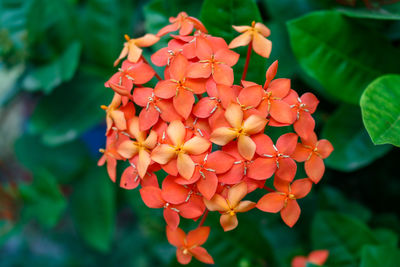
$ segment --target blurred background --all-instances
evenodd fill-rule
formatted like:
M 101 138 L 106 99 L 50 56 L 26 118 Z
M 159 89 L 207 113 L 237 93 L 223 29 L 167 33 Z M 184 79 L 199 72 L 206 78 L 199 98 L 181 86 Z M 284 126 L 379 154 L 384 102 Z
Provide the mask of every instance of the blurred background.
M 112 65 L 123 45 L 123 33 L 137 38 L 147 32 L 155 33 L 181 11 L 201 19 L 211 34 L 224 37 L 228 43 L 237 35 L 230 25 L 244 25 L 261 20 L 271 29 L 272 57 L 266 60 L 253 54 L 247 79 L 260 83 L 264 82 L 266 69 L 274 60 L 279 59 L 278 76 L 292 79 L 292 88 L 301 94 L 309 90 L 321 100 L 315 116 L 318 134 L 332 142 L 335 150 L 326 161 L 327 170 L 324 177 L 307 198 L 299 201 L 303 212 L 299 221 L 292 230 L 282 222 L 278 214 L 267 214 L 255 210 L 239 216 L 240 226 L 234 231 L 225 233 L 220 229 L 217 216 L 210 216 L 204 225 L 213 226 L 210 237 L 205 246 L 219 266 L 288 266 L 295 255 L 306 255 L 314 249 L 328 249 L 331 254 L 325 266 L 396 266 L 400 261 L 398 238 L 400 231 L 399 210 L 400 175 L 398 169 L 400 150 L 392 145 L 374 145 L 363 123 L 359 98 L 369 84 L 382 75 L 400 73 L 400 4 L 386 1 L 326 0 L 207 0 L 203 1 L 161 0 L 142 1 L 126 0 L 0 0 L 0 266 L 177 266 L 174 247 L 168 244 L 165 235 L 165 224 L 160 210 L 151 210 L 142 203 L 138 190 L 122 190 L 107 177 L 106 169 L 97 167 L 96 162 L 101 156 L 97 149 L 105 146 L 105 113 L 99 106 L 111 102 L 112 91 L 102 86 L 116 70 Z M 164 40 L 145 52 L 147 56 L 164 45 Z M 271 129 L 268 133 L 276 140 L 283 130 Z M 240 76 L 245 57 L 233 70 Z M 298 177 L 305 177 L 304 171 L 300 169 Z M 244 56 L 247 48 L 237 50 Z M 203 265 L 193 260 L 191 266 Z

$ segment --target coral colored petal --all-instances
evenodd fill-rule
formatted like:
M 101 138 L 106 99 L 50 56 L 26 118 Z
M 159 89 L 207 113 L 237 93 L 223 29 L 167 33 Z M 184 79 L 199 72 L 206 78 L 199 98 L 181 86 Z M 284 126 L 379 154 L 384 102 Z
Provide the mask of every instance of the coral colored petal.
M 256 206 L 256 203 L 251 201 L 241 201 L 236 207 L 234 210 L 236 212 L 246 212 L 252 209 Z
M 325 169 L 325 166 L 323 160 L 318 156 L 314 154 L 305 162 L 305 169 L 306 173 L 311 180 L 315 183 L 318 183 L 322 177 L 324 173 Z
M 194 173 L 195 165 L 193 161 L 189 155 L 182 153 L 181 152 L 178 156 L 177 161 L 177 168 L 179 173 L 182 177 L 186 179 L 190 179 Z
M 253 136 L 252 137 L 253 141 L 254 141 L 257 147 L 256 149 L 256 153 L 261 156 L 265 155 L 263 154 L 270 155 L 274 155 L 275 153 L 274 145 L 273 142 L 269 136 L 261 133 Z
M 117 152 L 123 157 L 129 159 L 136 155 L 138 152 L 138 148 L 136 144 L 132 141 L 130 140 L 129 140 L 122 142 L 118 147 Z
M 159 101 L 158 100 L 157 105 L 161 112 L 160 115 L 161 119 L 167 122 L 171 122 L 175 120 L 181 120 L 182 118 L 176 111 L 174 107 L 172 102 L 167 100 L 163 100 L 165 101 Z
M 159 118 L 159 113 L 151 104 L 147 110 L 145 108 L 143 109 L 142 110 L 139 115 L 139 130 L 142 131 L 146 131 L 148 130 L 158 122 Z
M 240 135 L 238 139 L 238 150 L 241 156 L 246 159 L 250 161 L 253 157 L 255 153 L 256 149 L 256 145 L 252 139 L 248 136 L 242 135 Z
M 116 179 L 116 172 L 117 160 L 114 158 L 108 157 L 107 162 L 107 172 L 111 180 L 115 183 Z
M 265 180 L 269 178 L 273 175 L 275 171 L 277 166 L 274 158 L 263 158 L 261 157 L 256 159 L 248 166 L 247 175 L 249 177 L 256 180 Z
M 168 242 L 172 245 L 176 247 L 180 247 L 184 246 L 184 240 L 186 236 L 186 235 L 183 230 L 179 228 L 173 229 L 172 230 L 171 227 L 166 226 L 166 233 Z
M 275 100 L 271 102 L 270 110 L 270 114 L 272 118 L 281 123 L 286 123 L 290 124 L 294 122 L 296 118 L 293 113 L 290 107 L 290 105 L 283 101 L 279 100 Z
M 216 211 L 223 212 L 229 210 L 229 207 L 227 203 L 225 198 L 218 194 L 215 194 L 213 198 L 211 200 L 203 199 L 204 203 L 209 211 Z
M 160 49 L 153 54 L 151 56 L 151 60 L 153 64 L 160 67 L 164 66 L 168 64 L 169 55 L 168 51 L 171 49 L 169 47 L 165 47 Z
M 245 120 L 242 128 L 244 129 L 247 134 L 252 135 L 260 132 L 263 131 L 268 121 L 268 120 L 258 115 L 251 115 Z
M 132 42 L 129 42 L 128 44 L 129 50 L 127 59 L 131 62 L 136 63 L 140 59 L 143 50 L 141 49 Z
M 332 144 L 327 140 L 325 139 L 321 139 L 323 140 L 319 140 L 317 146 L 318 151 L 324 159 L 328 157 L 334 149 L 333 148 Z
M 213 111 L 215 111 L 215 106 L 216 108 L 217 104 L 215 100 L 211 100 L 209 97 L 205 97 L 205 98 L 200 99 L 198 103 L 193 107 L 193 113 L 196 117 L 203 118 L 207 118 L 211 116 Z
M 296 199 L 300 199 L 305 197 L 311 190 L 313 184 L 311 180 L 307 178 L 303 178 L 305 179 L 299 179 L 294 181 L 291 185 L 291 193 L 295 195 Z
M 180 35 L 188 35 L 192 32 L 194 27 L 192 23 L 190 23 L 186 18 L 186 20 L 182 22 L 181 28 L 179 32 Z
M 172 121 L 169 125 L 167 129 L 167 134 L 170 139 L 175 146 L 179 146 L 183 144 L 185 136 L 186 136 L 186 130 L 184 124 L 180 121 L 175 120 L 177 121 Z
M 162 186 L 162 190 L 161 194 L 163 199 L 167 202 L 173 204 L 179 204 L 184 203 L 188 195 L 189 190 L 183 186 L 175 183 L 173 178 L 171 177 L 173 176 L 166 176 L 168 177 L 164 179 Z
M 284 134 L 278 138 L 276 145 L 277 148 L 280 153 L 285 155 L 289 155 L 293 154 L 293 153 L 296 148 L 298 137 L 296 134 L 292 133 L 286 133 L 288 134 Z
M 273 80 L 269 86 L 267 91 L 272 93 L 273 96 L 278 98 L 280 99 L 284 98 L 290 93 L 291 83 L 290 79 L 282 78 L 277 79 Z
M 247 26 L 238 26 L 232 25 L 232 26 L 234 29 L 235 30 L 238 32 L 242 33 L 247 31 L 251 29 L 253 27 Z
M 204 138 L 197 136 L 195 136 L 189 140 L 183 145 L 182 149 L 188 153 L 194 155 L 198 155 L 205 152 L 210 146 L 211 144 L 209 141 Z
M 193 105 L 195 101 L 195 99 L 192 92 L 183 89 L 179 89 L 177 96 L 173 98 L 173 103 L 174 107 L 178 114 L 182 116 L 185 120 L 188 118 L 192 110 Z
M 308 261 L 315 264 L 319 265 L 323 265 L 326 261 L 329 255 L 329 251 L 327 250 L 314 250 L 316 251 L 312 251 L 308 256 Z
M 245 106 L 246 107 L 251 107 L 255 108 L 256 107 L 260 104 L 262 97 L 263 91 L 261 86 L 257 85 L 253 86 L 251 86 L 243 88 L 240 92 L 238 98 L 240 104 Z
M 153 92 L 153 89 L 145 87 L 137 87 L 133 92 L 133 99 L 135 103 L 136 104 L 142 107 L 145 107 L 147 104 L 149 100 L 149 97 L 151 97 Z
M 296 256 L 291 262 L 291 267 L 306 267 L 307 265 L 307 258 L 303 256 Z
M 230 205 L 231 209 L 232 208 L 236 207 L 241 200 L 246 196 L 247 192 L 247 186 L 245 182 L 242 182 L 232 187 L 228 190 L 228 198 Z
M 202 94 L 206 92 L 206 80 L 204 79 L 186 79 L 184 86 L 187 90 L 189 90 L 194 94 Z
M 230 142 L 231 141 L 235 138 L 236 138 L 236 132 L 232 130 L 227 127 L 221 127 L 216 129 L 211 133 L 210 140 L 210 141 L 218 145 L 223 146 Z
M 189 232 L 186 239 L 187 241 L 187 247 L 191 247 L 196 245 L 199 246 L 203 245 L 207 240 L 210 233 L 210 227 L 199 227 Z
M 164 206 L 165 205 L 165 201 L 162 198 L 161 194 L 161 190 L 160 188 L 148 186 L 149 187 L 144 187 L 140 189 L 140 194 L 144 203 L 150 208 L 160 208 Z
M 194 78 L 207 78 L 211 76 L 212 70 L 210 63 L 205 62 L 205 63 L 200 62 L 196 62 L 189 65 L 187 72 L 187 77 Z
M 159 187 L 157 177 L 154 173 L 147 173 L 144 178 L 140 181 L 141 186 L 144 187 L 151 186 L 155 187 Z
M 210 172 L 205 170 L 204 174 L 204 178 L 202 177 L 201 176 L 197 183 L 197 187 L 200 192 L 206 199 L 210 200 L 214 195 L 216 191 L 218 184 L 218 179 L 215 173 Z
M 151 162 L 151 158 L 149 152 L 143 149 L 142 148 L 139 152 L 139 157 L 137 167 L 139 176 L 143 178 L 146 174 L 148 167 L 149 166 Z
M 297 166 L 293 159 L 289 158 L 280 158 L 278 162 L 279 162 L 279 168 L 277 168 L 276 173 L 277 176 L 283 180 L 291 182 L 294 178 L 296 174 L 297 168 Z
M 264 37 L 268 37 L 271 33 L 268 27 L 267 27 L 263 24 L 258 22 L 256 23 L 254 28 L 258 30 Z
M 160 164 L 164 164 L 168 163 L 171 159 L 175 157 L 175 149 L 169 145 L 165 144 L 162 144 L 156 147 L 155 147 L 151 154 L 151 159 Z
M 179 29 L 179 24 L 177 23 L 173 23 L 175 24 L 168 25 L 159 30 L 159 31 L 156 35 L 160 37 L 165 35 L 171 32 L 173 32 Z
M 222 62 L 231 67 L 235 65 L 236 64 L 238 60 L 240 55 L 237 53 L 228 49 L 220 49 L 215 53 L 214 57 L 217 61 Z
M 285 199 L 285 195 L 273 192 L 274 193 L 269 193 L 263 196 L 258 202 L 256 206 L 259 209 L 265 212 L 277 213 L 278 212 L 284 207 Z
M 218 94 L 221 101 L 221 103 L 224 108 L 228 108 L 232 102 L 236 102 L 236 98 L 237 96 L 230 86 L 222 85 L 218 84 L 217 87 Z
M 220 150 L 218 150 L 208 155 L 208 158 L 206 164 L 205 162 L 205 167 L 213 170 L 218 174 L 227 172 L 232 166 L 235 160 L 233 157 L 226 153 Z
M 119 110 L 115 110 L 111 112 L 110 115 L 115 124 L 116 127 L 120 130 L 126 130 L 127 126 L 126 127 L 126 122 L 124 112 L 123 112 Z
M 135 39 L 135 44 L 141 47 L 146 47 L 151 46 L 157 42 L 158 42 L 160 38 L 153 34 L 145 34 L 144 36 L 139 38 Z
M 164 208 L 163 213 L 164 218 L 168 226 L 172 228 L 173 229 L 177 229 L 178 225 L 179 225 L 180 219 L 179 214 L 175 211 L 169 208 Z
M 241 127 L 243 119 L 243 112 L 240 106 L 237 104 L 232 103 L 232 104 L 228 105 L 230 106 L 226 109 L 225 113 L 225 117 L 226 119 L 233 128 L 238 129 Z
M 308 93 L 303 94 L 300 98 L 303 103 L 306 104 L 306 107 L 309 113 L 314 113 L 319 103 L 319 101 L 314 94 L 308 92 Z
M 196 56 L 201 60 L 206 60 L 210 59 L 213 52 L 210 44 L 205 38 L 199 37 L 197 38 L 196 39 Z
M 167 99 L 171 98 L 176 95 L 176 92 L 178 87 L 177 83 L 170 80 L 162 80 L 157 83 L 154 89 L 154 94 L 158 97 L 162 98 Z
M 236 184 L 241 181 L 244 175 L 244 164 L 242 163 L 240 164 L 233 164 L 231 169 L 227 172 L 223 174 L 218 176 L 219 182 L 226 184 Z
M 178 248 L 176 252 L 177 261 L 181 264 L 185 265 L 189 263 L 192 259 L 192 255 L 188 254 L 183 254 L 183 250 L 180 248 Z
M 302 138 L 306 139 L 308 138 L 310 134 L 312 134 L 315 128 L 315 121 L 311 115 L 310 113 L 304 111 L 300 111 L 298 120 L 293 124 L 294 129 L 297 134 Z
M 267 58 L 269 57 L 272 49 L 272 42 L 261 35 L 259 34 L 253 34 L 253 38 L 252 42 L 254 51 L 261 56 Z
M 229 48 L 236 48 L 242 46 L 247 46 L 250 42 L 252 39 L 252 33 L 250 32 L 246 32 L 238 36 L 231 41 L 229 45 Z
M 120 187 L 125 188 L 123 189 L 131 190 L 137 188 L 140 182 L 140 178 L 139 177 L 136 169 L 131 166 L 130 166 L 126 168 L 123 173 L 120 180 Z
M 295 150 L 291 156 L 292 158 L 298 162 L 302 162 L 306 161 L 311 154 L 312 153 L 311 150 L 303 146 L 302 144 L 298 143 Z
M 225 232 L 228 231 L 235 229 L 238 225 L 238 222 L 236 214 L 234 215 L 226 214 L 222 214 L 220 218 L 220 223 L 223 228 Z
M 230 86 L 233 84 L 234 78 L 233 69 L 227 65 L 225 64 L 214 64 L 214 67 L 213 78 L 217 84 L 221 84 L 225 85 Z
M 197 247 L 190 249 L 190 251 L 196 259 L 204 263 L 209 264 L 214 264 L 214 261 L 211 255 L 207 252 L 205 248 L 201 247 Z
M 289 227 L 293 227 L 296 222 L 298 221 L 301 211 L 299 206 L 296 200 L 288 200 L 287 203 L 286 207 L 284 207 L 281 211 L 281 216 L 283 220 Z
M 200 217 L 204 212 L 205 210 L 205 206 L 203 202 L 203 200 L 200 196 L 192 194 L 189 199 L 189 201 L 182 204 L 176 207 L 180 210 L 180 214 L 183 218 L 192 219 L 196 219 Z
M 169 68 L 170 76 L 171 74 L 171 79 L 174 79 L 180 81 L 185 77 L 186 71 L 187 68 L 189 64 L 187 59 L 181 54 L 178 54 L 174 59 Z
M 278 66 L 278 59 L 271 64 L 266 73 L 266 81 L 264 87 L 267 87 L 276 75 Z
M 143 143 L 144 146 L 149 149 L 153 149 L 156 146 L 158 138 L 157 132 L 153 130 L 152 129 Z

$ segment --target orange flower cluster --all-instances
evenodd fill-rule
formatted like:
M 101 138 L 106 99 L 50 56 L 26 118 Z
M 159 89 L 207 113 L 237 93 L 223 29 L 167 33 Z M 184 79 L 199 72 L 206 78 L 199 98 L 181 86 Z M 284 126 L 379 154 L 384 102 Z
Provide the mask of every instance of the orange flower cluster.
M 247 46 L 261 56 L 268 57 L 273 44 L 266 38 L 271 32 L 262 23 L 254 23 L 250 26 L 233 26 L 240 34 L 228 45 L 224 39 L 210 35 L 200 21 L 182 12 L 175 18 L 170 19 L 171 24 L 161 29 L 157 35 L 147 34 L 143 37 L 134 39 L 128 37 L 117 63 L 127 56 L 118 71 L 104 84 L 115 92 L 111 105 L 101 107 L 106 111 L 107 135 L 106 149 L 100 149 L 103 154 L 98 165 L 107 164 L 107 170 L 112 181 L 116 182 L 116 161 L 128 161 L 129 165 L 122 174 L 119 185 L 127 190 L 141 186 L 140 193 L 143 201 L 150 208 L 162 209 L 167 226 L 167 236 L 170 243 L 177 247 L 177 258 L 180 263 L 187 264 L 193 257 L 205 263 L 213 263 L 213 259 L 201 245 L 206 242 L 210 229 L 202 225 L 209 211 L 217 211 L 221 214 L 220 223 L 225 231 L 234 230 L 238 224 L 237 213 L 246 212 L 256 207 L 264 212 L 280 213 L 283 220 L 291 228 L 299 218 L 300 210 L 297 200 L 306 196 L 314 183 L 318 183 L 324 172 L 323 160 L 334 150 L 328 140 L 318 140 L 314 132 L 315 122 L 312 116 L 318 104 L 317 98 L 309 92 L 299 97 L 291 87 L 290 79 L 275 79 L 279 62 L 275 62 L 267 69 L 265 85 L 260 85 L 246 80 L 244 71 L 240 85 L 235 85 L 233 68 L 238 61 L 240 55 L 230 49 L 240 46 Z M 153 64 L 164 68 L 164 80 L 159 76 L 143 56 L 141 47 L 151 46 L 163 36 L 179 30 L 179 35 L 170 34 L 168 46 L 157 51 L 150 57 Z M 284 134 L 274 143 L 268 135 L 267 125 L 271 127 L 293 126 L 295 133 Z M 179 227 L 180 218 L 196 220 L 203 216 L 200 226 L 186 235 Z M 243 199 L 257 188 L 270 191 L 256 203 Z M 296 162 L 304 162 L 308 178 L 294 180 L 297 168 Z M 160 182 L 154 173 L 162 168 L 168 175 Z M 264 187 L 265 181 L 274 176 L 274 189 Z M 155 77 L 159 80 L 153 88 L 145 85 Z M 247 67 L 250 59 L 249 53 L 246 62 Z

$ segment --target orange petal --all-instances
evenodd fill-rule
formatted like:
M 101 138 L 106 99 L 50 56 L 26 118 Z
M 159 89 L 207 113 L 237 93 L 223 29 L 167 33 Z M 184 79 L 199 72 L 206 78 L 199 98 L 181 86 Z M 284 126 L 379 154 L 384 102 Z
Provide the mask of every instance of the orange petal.
M 231 209 L 232 208 L 236 207 L 242 199 L 246 196 L 247 192 L 247 184 L 244 182 L 242 182 L 232 187 L 228 190 L 228 198 Z
M 126 130 L 127 126 L 126 127 L 126 122 L 124 114 L 125 113 L 119 110 L 114 110 L 110 112 L 110 116 L 115 124 L 116 127 L 120 130 Z
M 136 155 L 138 152 L 139 151 L 137 146 L 134 142 L 130 140 L 126 140 L 119 145 L 117 151 L 122 157 L 129 159 Z
M 182 54 L 178 54 L 174 59 L 171 64 L 169 68 L 170 76 L 171 74 L 171 79 L 174 79 L 180 81 L 185 77 L 187 66 L 188 68 L 188 61 Z
M 129 131 L 137 141 L 142 142 L 145 140 L 146 134 L 145 132 L 139 130 L 139 119 L 138 117 L 134 117 L 130 120 L 129 125 Z
M 226 119 L 233 128 L 238 129 L 240 128 L 243 120 L 243 112 L 241 108 L 238 104 L 232 103 L 228 106 L 228 107 L 225 112 L 225 117 Z
M 265 212 L 277 213 L 278 212 L 284 207 L 286 196 L 278 193 L 276 192 L 272 192 L 274 193 L 269 193 L 263 196 L 258 202 L 256 206 L 259 209 Z
M 195 101 L 195 99 L 192 92 L 189 91 L 184 89 L 179 89 L 178 93 L 173 99 L 173 103 L 174 107 L 178 114 L 182 116 L 185 120 L 186 119 L 188 118 L 192 110 L 193 105 Z
M 203 199 L 204 203 L 209 211 L 216 211 L 223 212 L 229 210 L 229 207 L 227 203 L 225 198 L 218 194 L 215 194 L 213 198 L 211 200 Z
M 276 145 L 277 148 L 279 152 L 285 155 L 291 155 L 294 151 L 296 148 L 298 137 L 296 134 L 292 133 L 286 133 L 288 134 L 284 134 L 278 138 Z
M 227 127 L 221 127 L 216 129 L 211 133 L 210 140 L 210 141 L 218 145 L 223 146 L 230 142 L 231 141 L 235 138 L 236 138 L 236 132 Z
M 230 86 L 233 84 L 234 78 L 233 69 L 227 65 L 225 64 L 214 64 L 214 67 L 213 78 L 217 84 L 221 84 L 225 85 Z
M 151 159 L 160 164 L 165 164 L 175 157 L 176 153 L 174 148 L 169 145 L 165 144 L 162 144 L 154 148 L 151 154 Z
M 152 149 L 156 146 L 158 137 L 157 133 L 155 131 L 151 130 L 149 134 L 143 143 L 144 146 L 149 149 Z
M 208 158 L 206 164 L 205 162 L 205 167 L 208 168 L 212 169 L 218 174 L 227 172 L 232 166 L 235 160 L 233 157 L 226 153 L 220 150 L 218 150 L 208 155 Z
M 240 135 L 238 139 L 238 150 L 241 156 L 246 159 L 250 161 L 253 157 L 255 153 L 256 149 L 256 145 L 252 139 L 248 136 L 244 135 Z
M 236 26 L 232 25 L 232 26 L 237 32 L 242 33 L 247 31 L 251 29 L 253 27 L 247 26 Z
M 270 65 L 266 73 L 266 81 L 264 87 L 265 88 L 267 87 L 276 75 L 278 66 L 278 60 L 276 60 Z
M 267 27 L 263 24 L 258 22 L 256 23 L 254 28 L 258 30 L 264 37 L 268 37 L 271 33 L 268 27 Z
M 322 139 L 323 140 L 319 140 L 317 146 L 318 151 L 322 157 L 324 159 L 328 157 L 331 153 L 334 150 L 332 145 L 328 140 Z
M 167 225 L 173 229 L 177 229 L 178 225 L 179 225 L 180 219 L 178 212 L 169 208 L 164 208 L 163 213 L 164 218 L 167 224 Z
M 240 56 L 239 54 L 231 50 L 227 49 L 220 49 L 216 51 L 215 56 L 214 56 L 217 61 L 222 62 L 231 67 L 235 65 L 237 62 Z
M 134 39 L 135 40 L 135 44 L 140 47 L 146 47 L 151 46 L 159 41 L 160 38 L 155 35 L 151 34 L 146 34 L 142 37 Z
M 312 251 L 308 256 L 308 261 L 315 264 L 319 265 L 323 265 L 326 261 L 329 255 L 329 251 L 327 250 L 314 250 L 316 251 Z
M 166 233 L 168 241 L 170 244 L 176 247 L 180 247 L 184 246 L 184 240 L 186 236 L 186 235 L 182 229 L 178 228 L 174 230 L 167 226 L 166 229 Z
M 184 125 L 181 121 L 175 120 L 170 123 L 166 131 L 168 136 L 172 142 L 175 146 L 179 146 L 183 144 L 185 136 L 186 136 L 186 130 Z
M 197 38 L 196 39 L 196 56 L 201 60 L 208 60 L 210 57 L 211 59 L 212 52 L 213 54 L 212 48 L 208 41 L 204 38 L 203 37 L 199 37 Z
M 319 101 L 315 95 L 311 93 L 308 92 L 308 93 L 303 94 L 300 98 L 303 103 L 306 104 L 307 110 L 308 108 L 309 113 L 314 113 L 319 103 Z
M 207 78 L 211 76 L 212 70 L 211 65 L 208 63 L 203 63 L 197 62 L 189 65 L 187 72 L 187 77 L 194 78 Z
M 294 122 L 296 118 L 295 115 L 290 107 L 290 105 L 285 102 L 281 100 L 273 100 L 275 101 L 271 101 L 270 110 L 270 114 L 272 118 L 281 123 L 286 123 L 290 124 Z
M 165 201 L 162 199 L 161 194 L 161 190 L 160 188 L 148 186 L 149 187 L 144 187 L 140 189 L 140 194 L 144 203 L 150 208 L 160 208 L 164 206 L 165 205 Z
M 296 200 L 288 200 L 286 207 L 284 207 L 281 211 L 281 216 L 283 220 L 289 227 L 293 227 L 296 222 L 298 221 L 300 214 L 301 213 L 300 208 Z
M 229 45 L 229 48 L 234 48 L 242 46 L 246 46 L 249 44 L 252 39 L 252 33 L 250 32 L 244 32 L 244 33 L 238 36 L 231 41 Z
M 310 192 L 312 187 L 312 183 L 310 179 L 306 178 L 304 179 L 299 179 L 294 181 L 291 186 L 291 193 L 295 195 L 296 199 L 300 199 L 304 197 Z
M 201 99 L 197 102 L 197 103 L 193 108 L 193 114 L 197 117 L 202 118 L 206 118 L 210 117 L 215 110 L 214 110 L 217 105 L 216 101 L 209 98 L 210 97 L 205 97 Z
M 272 42 L 264 37 L 260 34 L 253 34 L 253 38 L 252 42 L 254 51 L 261 56 L 267 58 L 269 57 L 271 52 L 272 46 Z
M 149 166 L 151 162 L 151 158 L 149 152 L 143 149 L 140 149 L 139 152 L 139 157 L 137 167 L 139 176 L 143 178 L 146 174 L 148 167 Z
M 242 201 L 235 207 L 234 211 L 237 212 L 246 212 L 252 209 L 256 206 L 256 203 L 251 201 Z
M 307 265 L 307 258 L 303 256 L 296 256 L 296 258 L 295 256 L 291 262 L 291 267 L 306 267 Z
M 154 94 L 158 97 L 162 98 L 167 99 L 171 98 L 176 95 L 176 91 L 178 87 L 176 82 L 174 82 L 170 80 L 160 80 L 156 85 L 154 89 Z
M 315 121 L 309 112 L 300 111 L 298 120 L 293 124 L 294 129 L 297 134 L 301 137 L 307 139 L 310 134 L 314 131 L 315 127 Z
M 195 136 L 189 140 L 183 145 L 182 149 L 189 154 L 196 155 L 198 155 L 205 152 L 210 146 L 211 145 L 209 141 L 203 138 L 198 136 Z
M 256 159 L 248 166 L 247 175 L 249 177 L 256 180 L 265 180 L 269 178 L 273 175 L 276 170 L 277 167 L 275 159 L 271 158 L 263 158 L 261 157 Z
M 165 201 L 172 204 L 179 204 L 184 203 L 188 195 L 189 191 L 189 190 L 185 188 L 185 187 L 174 182 L 174 177 L 172 176 L 167 176 L 164 180 L 162 184 L 162 196 Z
M 302 145 L 303 144 L 298 143 L 294 152 L 294 153 L 290 156 L 298 162 L 301 162 L 306 161 L 312 152 L 307 148 Z
M 279 162 L 279 169 L 278 167 L 275 173 L 280 178 L 286 181 L 291 182 L 294 178 L 296 174 L 297 168 L 297 166 L 293 159 L 289 158 L 280 158 L 278 162 Z
M 305 162 L 305 169 L 306 173 L 311 180 L 315 183 L 318 183 L 322 177 L 324 173 L 325 169 L 325 166 L 323 160 L 318 156 L 313 153 L 313 154 L 310 158 L 310 159 Z
M 189 180 L 192 176 L 194 172 L 195 166 L 194 162 L 193 161 L 189 155 L 183 153 L 179 153 L 177 160 L 177 168 L 180 175 L 184 178 L 185 178 Z
M 153 105 L 150 105 L 148 109 L 147 110 L 144 108 L 142 109 L 139 115 L 139 128 L 141 131 L 145 131 L 148 130 L 158 122 L 159 118 L 159 112 L 155 109 Z
M 140 182 L 140 178 L 138 176 L 137 170 L 131 166 L 130 166 L 126 168 L 121 176 L 120 183 L 120 187 L 125 188 L 123 189 L 131 190 L 137 188 Z
M 131 42 L 128 43 L 128 48 L 129 50 L 127 59 L 131 62 L 136 63 L 140 58 L 142 54 L 142 49 L 135 45 L 135 43 L 131 41 Z
M 183 254 L 183 250 L 180 248 L 178 248 L 176 252 L 177 261 L 181 264 L 185 265 L 189 263 L 190 263 L 191 259 L 192 259 L 192 255 L 188 254 Z
M 247 134 L 252 135 L 260 132 L 263 131 L 268 121 L 268 120 L 258 115 L 251 115 L 244 121 L 243 128 Z
M 238 225 L 238 222 L 236 214 L 231 216 L 230 214 L 222 214 L 220 218 L 220 223 L 223 228 L 225 232 L 228 231 L 235 229 Z
M 107 172 L 111 180 L 115 183 L 116 181 L 116 172 L 117 160 L 115 158 L 109 157 L 108 156 L 107 163 Z
M 191 247 L 197 245 L 195 246 L 200 246 L 204 244 L 207 240 L 210 232 L 210 227 L 204 227 L 204 226 L 195 229 L 189 232 L 187 236 L 187 247 Z
M 197 187 L 199 191 L 204 197 L 205 198 L 209 200 L 213 197 L 216 191 L 218 184 L 218 179 L 215 173 L 210 172 L 205 170 L 204 174 L 204 178 L 202 177 L 198 180 L 197 185 Z
M 196 259 L 204 263 L 209 264 L 214 264 L 214 261 L 210 254 L 207 252 L 205 248 L 201 247 L 197 247 L 190 249 L 190 251 Z
M 263 92 L 262 87 L 258 85 L 252 85 L 254 86 L 249 86 L 242 89 L 239 94 L 238 99 L 241 105 L 243 105 L 246 107 L 252 107 L 254 108 L 258 106 L 261 101 Z

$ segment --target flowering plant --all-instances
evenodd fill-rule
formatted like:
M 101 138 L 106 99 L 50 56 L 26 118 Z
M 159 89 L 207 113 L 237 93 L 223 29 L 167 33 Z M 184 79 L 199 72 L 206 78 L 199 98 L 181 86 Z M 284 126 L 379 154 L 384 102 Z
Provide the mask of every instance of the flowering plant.
M 261 85 L 246 80 L 252 49 L 260 56 L 268 58 L 273 44 L 267 38 L 271 32 L 264 24 L 254 22 L 249 26 L 232 26 L 240 34 L 228 45 L 224 39 L 210 35 L 200 21 L 182 12 L 175 18 L 170 18 L 170 24 L 161 29 L 157 35 L 149 34 L 139 38 L 132 39 L 127 36 L 122 52 L 114 64 L 116 66 L 126 57 L 118 71 L 104 84 L 115 92 L 111 104 L 102 107 L 106 112 L 106 148 L 100 150 L 103 154 L 98 165 L 106 164 L 111 181 L 116 182 L 116 161 L 128 161 L 129 165 L 122 174 L 119 186 L 129 190 L 141 186 L 140 193 L 143 201 L 150 208 L 162 208 L 167 226 L 166 230 L 168 241 L 177 248 L 177 259 L 182 264 L 188 264 L 193 257 L 205 263 L 214 263 L 213 259 L 203 247 L 211 228 L 203 226 L 209 210 L 221 213 L 220 224 L 226 232 L 238 227 L 237 213 L 246 212 L 254 208 L 273 213 L 280 212 L 283 221 L 291 228 L 300 217 L 300 208 L 296 200 L 306 196 L 314 184 L 319 182 L 325 170 L 323 159 L 329 156 L 333 149 L 330 141 L 318 139 L 314 131 L 315 122 L 312 116 L 318 104 L 317 98 L 311 93 L 305 93 L 301 97 L 292 89 L 289 79 L 277 78 L 278 61 L 273 62 L 266 72 L 265 84 Z M 152 46 L 168 33 L 171 37 L 167 47 L 160 49 L 151 56 L 151 61 L 155 66 L 164 67 L 164 80 L 159 76 L 142 54 L 142 47 Z M 240 85 L 234 84 L 235 79 L 233 69 L 241 55 L 231 50 L 240 46 L 249 46 Z M 274 143 L 268 135 L 268 127 L 281 127 L 293 125 L 294 133 L 285 133 Z M 180 217 L 195 220 L 202 218 L 197 228 L 186 234 L 179 227 Z M 257 203 L 243 199 L 257 189 L 268 191 Z M 304 162 L 307 178 L 295 179 L 297 168 L 296 162 Z M 155 173 L 161 169 L 168 174 L 161 182 Z M 153 89 L 147 83 L 155 77 L 159 80 Z M 265 186 L 266 180 L 272 178 L 275 189 Z

